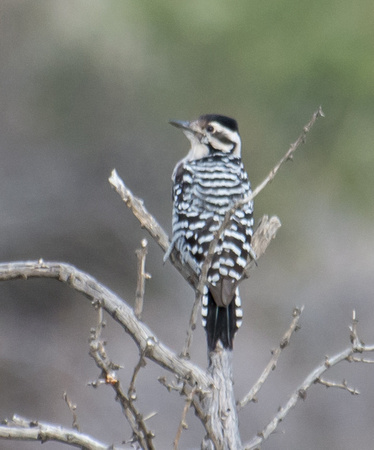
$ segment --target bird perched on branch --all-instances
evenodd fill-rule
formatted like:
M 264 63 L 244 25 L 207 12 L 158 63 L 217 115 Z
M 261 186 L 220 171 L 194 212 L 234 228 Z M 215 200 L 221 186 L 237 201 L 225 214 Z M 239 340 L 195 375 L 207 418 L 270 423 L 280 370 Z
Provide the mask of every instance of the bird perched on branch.
M 173 185 L 173 233 L 172 242 L 166 258 L 174 247 L 181 253 L 182 260 L 194 267 L 199 275 L 211 244 L 227 212 L 240 200 L 247 197 L 251 192 L 250 184 L 241 159 L 241 142 L 237 123 L 234 119 L 220 115 L 210 114 L 204 115 L 193 121 L 169 121 L 172 125 L 182 130 L 192 145 L 189 152 L 176 166 L 172 175 Z M 208 350 L 213 352 L 219 340 L 224 348 L 232 349 L 234 336 L 241 324 L 243 315 L 238 286 L 250 257 L 254 256 L 251 246 L 251 239 L 253 231 L 253 201 L 249 201 L 235 209 L 227 225 L 218 239 L 207 274 L 202 301 L 202 317 L 207 336 Z

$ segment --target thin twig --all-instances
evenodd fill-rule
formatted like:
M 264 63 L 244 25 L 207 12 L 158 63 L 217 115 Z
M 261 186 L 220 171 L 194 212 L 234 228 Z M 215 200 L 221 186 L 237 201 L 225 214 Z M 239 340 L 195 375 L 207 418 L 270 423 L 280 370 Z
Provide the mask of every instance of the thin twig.
M 133 403 L 125 394 L 115 371 L 119 366 L 112 363 L 108 357 L 105 350 L 105 344 L 101 337 L 102 325 L 102 314 L 99 307 L 99 319 L 98 324 L 91 334 L 90 341 L 90 355 L 94 360 L 96 364 L 101 370 L 101 380 L 104 380 L 106 384 L 112 387 L 116 394 L 116 399 L 121 404 L 122 410 L 132 430 L 133 434 L 132 442 L 138 442 L 141 448 L 153 450 L 154 448 L 152 441 L 154 434 L 148 429 L 142 416 L 136 408 Z M 97 386 L 103 383 L 94 383 L 90 385 Z
M 259 391 L 269 376 L 272 371 L 276 368 L 279 357 L 282 351 L 289 343 L 290 339 L 292 335 L 298 328 L 298 324 L 304 307 L 299 308 L 295 308 L 293 312 L 293 318 L 291 323 L 289 327 L 282 338 L 279 345 L 276 349 L 272 351 L 272 356 L 269 362 L 263 371 L 259 378 L 242 400 L 238 402 L 237 406 L 239 410 L 245 406 L 252 401 L 256 401 L 256 397 Z
M 196 392 L 196 388 L 195 387 L 191 389 L 191 392 L 186 396 L 185 403 L 182 413 L 182 415 L 174 441 L 173 446 L 174 444 L 174 450 L 178 449 L 179 442 L 183 429 L 188 429 L 188 426 L 186 421 L 186 417 L 189 409 L 193 400 L 193 398 Z
M 48 441 L 54 441 L 66 444 L 86 450 L 108 450 L 110 446 L 74 429 L 39 421 L 33 421 L 14 415 L 11 421 L 6 421 L 6 425 L 0 425 L 0 438 L 4 439 L 30 441 L 32 440 L 44 443 Z
M 118 175 L 115 169 L 113 169 L 109 178 L 110 183 L 126 204 L 132 211 L 135 216 L 140 222 L 142 226 L 144 226 L 154 239 L 157 244 L 162 248 L 165 253 L 169 246 L 169 241 L 168 236 L 156 220 L 146 209 L 142 200 L 134 196 L 132 192 L 125 186 L 123 180 Z
M 362 343 L 358 337 L 357 330 L 357 321 L 355 312 L 354 310 L 352 325 L 350 325 L 352 345 L 342 351 L 331 357 L 326 357 L 324 361 L 311 372 L 293 393 L 285 405 L 279 409 L 277 413 L 265 428 L 253 438 L 250 442 L 245 445 L 245 450 L 254 450 L 260 448 L 262 444 L 276 429 L 279 424 L 296 404 L 299 399 L 305 400 L 308 391 L 313 384 L 318 383 L 326 385 L 327 382 L 321 383 L 321 376 L 325 373 L 332 367 L 346 360 L 350 362 L 363 362 L 359 360 L 356 361 L 351 357 L 358 352 L 360 353 L 374 352 L 374 345 L 366 345 Z M 358 394 L 358 391 L 342 386 L 338 386 L 338 383 L 335 383 L 335 387 L 340 387 L 353 394 Z M 354 339 L 352 341 L 352 335 Z
M 73 418 L 72 427 L 78 431 L 80 431 L 76 412 L 77 406 L 74 404 L 72 402 L 68 396 L 66 392 L 63 393 L 63 398 L 69 409 L 72 414 Z
M 300 145 L 305 143 L 307 134 L 308 134 L 318 117 L 325 117 L 321 106 L 315 111 L 310 121 L 304 127 L 302 132 L 294 143 L 290 147 L 289 149 L 274 168 L 273 168 L 265 179 L 253 190 L 252 195 L 249 196 L 248 199 L 244 199 L 241 201 L 244 204 L 250 201 L 256 197 L 274 178 L 282 165 L 287 161 L 292 159 L 293 155 L 296 150 Z
M 346 380 L 344 380 L 340 383 L 325 380 L 321 378 L 317 378 L 315 382 L 317 385 L 317 383 L 323 385 L 327 388 L 331 388 L 330 387 L 342 389 L 347 391 L 353 395 L 359 395 L 360 393 L 359 391 L 354 388 L 349 387 Z
M 136 378 L 141 368 L 145 367 L 146 363 L 145 359 L 144 358 L 144 353 L 141 353 L 138 362 L 135 367 L 133 373 L 128 390 L 128 394 L 130 401 L 132 401 L 136 400 L 136 390 L 135 386 Z
M 146 258 L 148 251 L 148 243 L 146 239 L 141 240 L 141 248 L 136 251 L 138 261 L 137 266 L 137 286 L 134 311 L 136 318 L 140 320 L 142 315 L 144 299 L 145 289 L 145 283 L 146 279 L 150 279 L 152 276 L 145 271 L 145 264 Z

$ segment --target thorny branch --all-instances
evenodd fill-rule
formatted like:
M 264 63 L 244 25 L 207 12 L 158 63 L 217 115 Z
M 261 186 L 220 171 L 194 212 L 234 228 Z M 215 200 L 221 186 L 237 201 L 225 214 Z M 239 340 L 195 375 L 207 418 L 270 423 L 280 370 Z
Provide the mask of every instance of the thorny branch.
M 120 367 L 112 362 L 107 356 L 105 348 L 105 344 L 101 336 L 102 331 L 104 324 L 103 319 L 102 308 L 99 306 L 99 318 L 97 326 L 91 330 L 90 347 L 90 355 L 94 360 L 96 364 L 101 370 L 101 374 L 98 381 L 90 383 L 93 387 L 97 387 L 103 384 L 111 385 L 116 394 L 116 400 L 121 404 L 122 410 L 127 419 L 131 427 L 133 434 L 131 442 L 138 442 L 141 448 L 153 450 L 154 448 L 152 441 L 154 434 L 148 429 L 142 416 L 136 408 L 132 400 L 125 395 L 120 382 L 117 376 L 116 372 Z
M 354 362 L 366 362 L 362 359 L 356 360 L 353 356 L 358 353 L 369 353 L 374 352 L 374 345 L 365 345 L 359 338 L 357 332 L 357 323 L 356 312 L 353 310 L 353 319 L 350 327 L 351 335 L 351 346 L 331 357 L 326 357 L 324 361 L 312 371 L 292 394 L 286 404 L 280 408 L 277 413 L 265 428 L 254 437 L 250 442 L 245 445 L 245 450 L 256 450 L 260 448 L 262 444 L 276 429 L 279 424 L 296 404 L 299 399 L 305 400 L 307 393 L 311 386 L 317 383 L 322 384 L 326 386 L 344 389 L 348 392 L 354 395 L 358 394 L 357 390 L 349 387 L 346 381 L 342 383 L 338 383 L 322 381 L 321 377 L 325 373 L 332 367 L 343 361 Z

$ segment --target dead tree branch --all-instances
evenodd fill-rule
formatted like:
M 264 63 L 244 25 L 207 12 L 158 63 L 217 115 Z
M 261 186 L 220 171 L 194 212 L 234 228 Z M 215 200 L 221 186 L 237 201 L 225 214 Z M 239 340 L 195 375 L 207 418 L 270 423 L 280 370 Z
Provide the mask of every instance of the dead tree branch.
M 281 166 L 287 161 L 292 159 L 293 155 L 296 150 L 301 144 L 305 143 L 307 135 L 316 121 L 320 117 L 324 117 L 324 114 L 321 106 L 315 111 L 310 121 L 304 127 L 302 132 L 294 143 L 290 147 L 286 153 L 280 160 L 277 164 L 270 172 L 266 178 L 253 191 L 251 195 L 246 199 L 241 200 L 241 204 L 244 204 L 250 201 L 258 195 L 275 177 Z
M 147 210 L 144 205 L 144 202 L 133 194 L 120 177 L 114 168 L 109 178 L 109 182 L 120 196 L 121 198 L 131 210 L 135 217 L 139 220 L 141 227 L 146 229 L 155 241 L 165 253 L 169 248 L 170 242 L 166 233 L 156 220 Z M 198 282 L 198 277 L 194 268 L 181 261 L 179 253 L 174 248 L 170 255 L 170 259 L 172 263 L 191 286 L 196 286 Z
M 101 306 L 114 320 L 120 324 L 136 343 L 140 351 L 144 353 L 145 357 L 153 361 L 162 367 L 181 377 L 192 385 L 196 384 L 199 388 L 206 389 L 211 383 L 210 377 L 198 367 L 190 362 L 177 357 L 173 352 L 160 342 L 153 332 L 143 323 L 138 320 L 127 303 L 110 290 L 88 274 L 68 264 L 57 262 L 47 262 L 40 260 L 38 261 L 4 263 L 0 264 L 0 281 L 19 279 L 26 280 L 30 278 L 50 278 L 65 283 L 91 300 L 94 306 Z
M 282 351 L 289 343 L 291 337 L 294 332 L 298 329 L 298 325 L 302 312 L 304 308 L 295 308 L 293 312 L 293 318 L 291 323 L 288 329 L 282 338 L 279 345 L 276 349 L 272 351 L 272 357 L 259 378 L 246 395 L 238 404 L 238 408 L 239 410 L 249 403 L 249 402 L 256 401 L 256 397 L 259 391 L 269 376 L 272 371 L 276 368 L 278 360 Z
M 292 394 L 286 404 L 280 408 L 277 413 L 265 428 L 253 438 L 250 442 L 245 445 L 245 450 L 256 450 L 260 448 L 262 444 L 276 429 L 279 424 L 287 415 L 300 399 L 305 400 L 307 393 L 311 386 L 317 383 L 339 388 L 344 389 L 348 392 L 355 395 L 358 394 L 357 389 L 349 388 L 346 380 L 342 383 L 325 382 L 321 382 L 321 378 L 329 369 L 343 361 L 354 362 L 364 362 L 363 360 L 354 360 L 354 355 L 358 353 L 369 353 L 374 352 L 374 345 L 366 345 L 358 338 L 356 314 L 354 310 L 352 325 L 350 326 L 351 334 L 351 340 L 352 344 L 344 350 L 331 357 L 326 357 L 324 361 L 312 371 Z
M 123 412 L 132 430 L 133 434 L 130 442 L 138 442 L 142 449 L 155 450 L 152 441 L 154 434 L 148 429 L 142 416 L 135 406 L 131 398 L 126 395 L 118 378 L 116 372 L 120 367 L 112 362 L 107 355 L 104 342 L 101 336 L 103 325 L 103 318 L 102 309 L 100 306 L 99 311 L 99 319 L 96 328 L 92 330 L 90 341 L 90 355 L 94 360 L 97 366 L 101 371 L 100 380 L 97 382 L 90 383 L 93 387 L 98 387 L 103 384 L 111 386 L 115 392 L 116 396 L 116 400 L 120 403 Z
M 31 421 L 16 415 L 14 415 L 11 420 L 7 420 L 4 425 L 0 425 L 0 438 L 10 440 L 35 441 L 39 441 L 42 443 L 49 441 L 54 441 L 66 444 L 86 450 L 107 450 L 111 447 L 89 436 L 74 429 L 66 428 L 59 425 L 54 425 L 38 421 Z

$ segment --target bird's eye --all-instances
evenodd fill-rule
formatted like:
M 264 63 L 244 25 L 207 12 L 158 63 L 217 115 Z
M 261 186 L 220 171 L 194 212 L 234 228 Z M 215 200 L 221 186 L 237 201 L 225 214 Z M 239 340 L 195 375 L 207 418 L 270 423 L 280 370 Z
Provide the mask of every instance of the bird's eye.
M 207 131 L 211 133 L 214 132 L 214 127 L 212 125 L 208 125 L 206 129 Z

